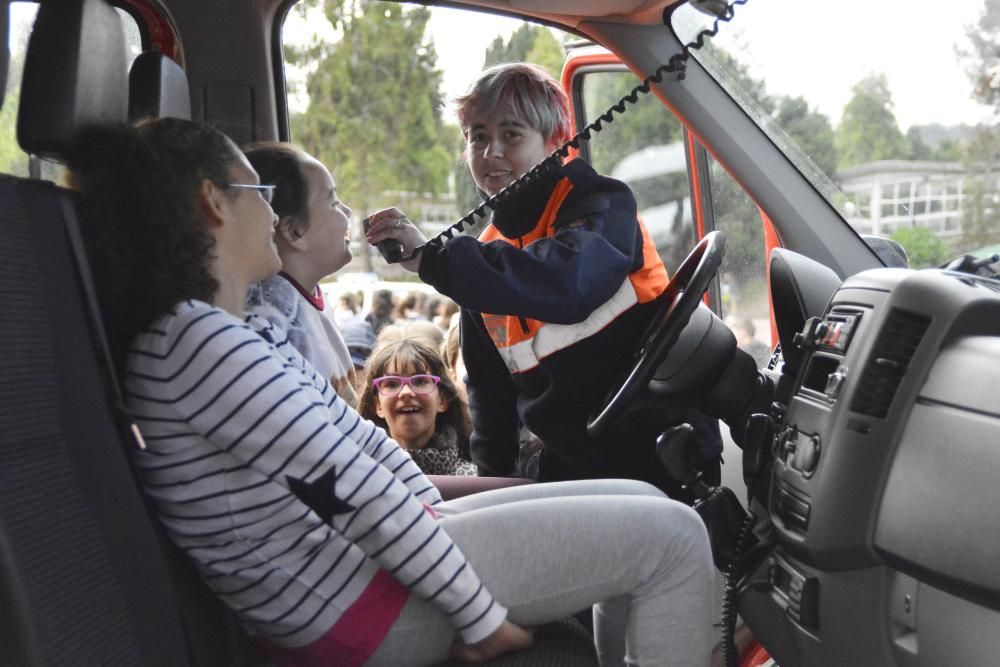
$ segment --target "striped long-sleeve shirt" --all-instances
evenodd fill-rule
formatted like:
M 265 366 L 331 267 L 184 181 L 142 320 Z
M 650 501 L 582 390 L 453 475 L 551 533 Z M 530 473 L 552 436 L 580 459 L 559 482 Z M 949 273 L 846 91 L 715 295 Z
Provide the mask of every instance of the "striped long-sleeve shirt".
M 194 560 L 207 583 L 256 631 L 283 647 L 303 646 L 324 635 L 360 600 L 381 569 L 450 616 L 465 642 L 481 640 L 499 626 L 507 612 L 482 585 L 468 562 L 423 505 L 439 503 L 441 497 L 405 452 L 380 429 L 347 406 L 288 342 L 282 331 L 252 315 L 244 322 L 205 302 L 184 302 L 135 339 L 129 354 L 126 379 L 127 402 L 146 440 L 147 449 L 136 453 L 141 478 L 173 540 Z M 336 470 L 335 495 L 354 509 L 335 515 L 329 527 L 288 489 L 286 475 L 311 481 L 332 469 Z

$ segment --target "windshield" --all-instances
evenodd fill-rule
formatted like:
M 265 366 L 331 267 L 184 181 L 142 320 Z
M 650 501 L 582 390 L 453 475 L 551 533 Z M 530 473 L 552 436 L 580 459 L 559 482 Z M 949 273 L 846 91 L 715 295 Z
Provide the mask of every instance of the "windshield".
M 907 0 L 847 0 L 811 6 L 804 14 L 800 0 L 753 0 L 735 8 L 735 18 L 693 56 L 720 82 L 858 233 L 891 238 L 903 244 L 913 268 L 937 265 L 962 252 L 984 257 L 1000 250 L 1000 128 L 995 117 L 1000 105 L 1000 63 L 991 26 L 1000 21 L 1000 3 L 987 0 L 958 0 L 945 4 L 917 3 Z M 711 22 L 711 18 L 685 4 L 672 15 L 672 27 L 685 43 Z

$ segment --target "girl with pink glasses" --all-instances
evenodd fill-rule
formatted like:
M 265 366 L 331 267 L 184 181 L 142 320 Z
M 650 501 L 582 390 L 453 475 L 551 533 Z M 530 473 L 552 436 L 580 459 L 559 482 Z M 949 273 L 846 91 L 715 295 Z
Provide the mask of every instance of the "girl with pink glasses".
M 392 438 L 409 454 L 425 474 L 450 475 L 475 475 L 477 467 L 469 460 L 468 448 L 470 427 L 467 407 L 448 373 L 444 361 L 436 350 L 421 341 L 410 337 L 378 346 L 368 361 L 367 383 L 359 401 L 359 413 L 387 430 Z

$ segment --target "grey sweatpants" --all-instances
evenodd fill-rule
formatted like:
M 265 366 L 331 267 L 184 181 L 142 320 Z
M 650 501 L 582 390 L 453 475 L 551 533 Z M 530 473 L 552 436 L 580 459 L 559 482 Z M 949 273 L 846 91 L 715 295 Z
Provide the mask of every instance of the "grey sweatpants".
M 708 664 L 711 649 L 713 568 L 705 527 L 692 509 L 669 499 L 649 484 L 625 480 L 591 480 L 511 487 L 460 498 L 436 507 L 446 530 L 496 599 L 509 609 L 509 620 L 521 626 L 532 626 L 559 619 L 594 605 L 595 639 L 602 666 L 623 665 L 699 667 Z M 446 616 L 434 606 L 412 595 L 383 643 L 366 666 L 426 665 L 446 659 L 456 632 Z

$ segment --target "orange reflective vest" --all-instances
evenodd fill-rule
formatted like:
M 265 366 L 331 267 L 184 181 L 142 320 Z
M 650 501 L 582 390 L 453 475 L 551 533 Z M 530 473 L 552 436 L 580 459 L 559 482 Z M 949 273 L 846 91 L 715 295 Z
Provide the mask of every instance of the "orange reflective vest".
M 643 262 L 639 268 L 627 276 L 613 296 L 595 309 L 583 321 L 572 324 L 556 324 L 510 315 L 482 314 L 485 327 L 511 374 L 527 372 L 536 367 L 542 359 L 596 334 L 633 306 L 651 301 L 661 294 L 668 284 L 667 272 L 642 221 L 637 219 L 642 236 Z M 555 226 L 558 211 L 574 187 L 569 177 L 563 177 L 556 185 L 536 226 L 530 232 L 516 239 L 505 237 L 492 223 L 479 236 L 480 242 L 502 241 L 521 248 L 543 238 L 555 236 L 557 230 Z

